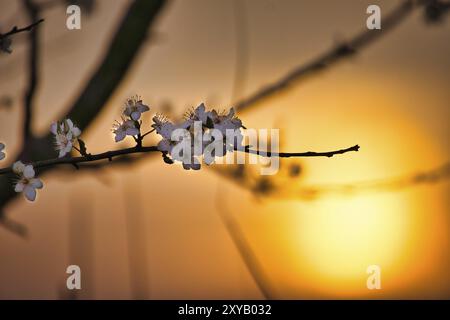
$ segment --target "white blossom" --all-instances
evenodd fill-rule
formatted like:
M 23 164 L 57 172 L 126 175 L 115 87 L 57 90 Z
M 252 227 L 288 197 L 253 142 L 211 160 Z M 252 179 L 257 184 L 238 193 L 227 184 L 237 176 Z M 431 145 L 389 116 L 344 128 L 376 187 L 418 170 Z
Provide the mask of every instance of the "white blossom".
M 165 139 L 171 139 L 172 132 L 176 129 L 176 127 L 173 123 L 169 121 L 164 117 L 160 115 L 158 115 L 153 117 L 153 122 L 152 126 L 158 134 L 159 134 Z
M 159 116 L 153 118 L 154 123 L 152 126 L 163 138 L 158 144 L 158 149 L 163 152 L 169 154 L 173 160 L 181 161 L 185 169 L 193 169 L 197 170 L 201 167 L 197 160 L 197 157 L 203 155 L 204 162 L 208 165 L 213 163 L 216 156 L 224 156 L 227 151 L 233 151 L 237 147 L 242 145 L 243 137 L 240 128 L 243 126 L 241 120 L 236 116 L 233 107 L 229 110 L 228 114 L 224 113 L 219 113 L 215 110 L 207 111 L 203 103 L 196 108 L 189 112 L 186 117 L 186 121 L 178 125 L 175 125 L 163 117 Z M 171 134 L 178 128 L 186 129 L 184 140 L 182 136 L 178 140 L 174 141 Z M 190 152 L 185 154 L 179 150 L 189 150 Z M 178 152 L 174 152 L 175 147 Z M 204 151 L 208 147 L 208 152 Z M 198 132 L 200 127 L 200 135 Z
M 60 122 L 54 122 L 51 126 L 50 130 L 55 136 L 55 142 L 56 148 L 59 152 L 59 158 L 64 157 L 66 154 L 71 152 L 73 145 L 75 141 L 81 134 L 81 130 L 73 124 L 73 123 L 70 119 L 66 119 Z
M 235 115 L 235 111 L 232 107 L 227 115 L 223 114 L 214 116 L 214 128 L 220 130 L 224 135 L 228 129 L 234 130 L 238 130 L 242 127 L 242 123 L 240 119 Z
M 205 107 L 204 103 L 202 103 L 195 109 L 191 112 L 190 113 L 188 119 L 192 121 L 201 121 L 204 126 L 208 126 L 208 122 L 212 124 L 215 117 L 215 111 L 206 111 L 206 107 Z
M 142 113 L 143 113 L 150 110 L 148 106 L 143 104 L 142 100 L 138 97 L 133 97 L 127 100 L 123 114 L 124 115 L 128 117 L 132 120 L 136 121 L 140 119 Z
M 243 137 L 240 129 L 242 126 L 242 122 L 235 114 L 234 108 L 231 108 L 228 114 L 218 114 L 214 119 L 214 129 L 219 130 L 222 134 L 224 138 L 224 144 L 225 148 L 229 151 L 233 151 L 237 147 L 242 145 Z M 231 142 L 227 137 L 232 138 Z
M 117 123 L 113 125 L 113 132 L 115 135 L 115 141 L 118 142 L 123 140 L 127 135 L 132 136 L 137 136 L 140 132 L 136 125 L 135 121 L 122 118 L 122 122 L 117 122 Z
M 14 190 L 18 193 L 20 192 L 24 194 L 25 198 L 30 201 L 34 201 L 36 198 L 36 189 L 40 189 L 43 188 L 43 184 L 41 180 L 35 177 L 35 173 L 34 169 L 32 165 L 26 165 L 21 162 L 22 161 L 18 161 L 13 164 L 13 170 L 19 177 L 19 179 L 15 185 Z
M 196 154 L 196 148 L 194 148 L 194 141 L 193 136 L 188 129 L 191 127 L 192 121 L 188 120 L 176 125 L 166 119 L 165 117 L 159 115 L 154 117 L 152 126 L 156 131 L 157 133 L 161 135 L 163 139 L 157 144 L 158 150 L 170 155 L 173 160 L 182 162 L 183 168 L 187 170 L 191 169 L 196 170 L 200 169 L 200 162 L 195 158 Z M 181 131 L 177 132 L 177 140 L 173 139 L 173 134 L 176 129 L 181 129 Z M 185 152 L 187 150 L 190 152 Z
M 6 146 L 2 143 L 0 143 L 0 160 L 3 160 L 5 157 L 5 153 L 3 151 L 5 147 Z

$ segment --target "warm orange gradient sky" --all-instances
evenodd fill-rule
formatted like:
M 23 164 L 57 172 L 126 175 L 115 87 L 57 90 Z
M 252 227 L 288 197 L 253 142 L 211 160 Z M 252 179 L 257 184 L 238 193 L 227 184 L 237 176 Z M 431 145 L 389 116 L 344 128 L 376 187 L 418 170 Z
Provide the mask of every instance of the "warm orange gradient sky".
M 262 265 L 275 297 L 292 299 L 349 298 L 450 298 L 449 181 L 390 192 L 370 192 L 351 195 L 330 194 L 313 200 L 297 199 L 256 199 L 249 191 L 207 169 L 192 173 L 162 163 L 157 156 L 135 166 L 103 170 L 94 174 L 69 171 L 55 171 L 44 176 L 45 189 L 40 190 L 36 204 L 19 198 L 7 208 L 10 217 L 26 225 L 30 234 L 27 240 L 0 228 L 0 298 L 60 298 L 64 288 L 67 264 L 82 264 L 84 288 L 79 295 L 84 298 L 262 298 L 261 294 L 248 272 L 220 219 L 216 206 L 217 192 L 223 192 L 224 201 L 244 232 Z M 339 184 L 401 176 L 438 167 L 450 159 L 449 138 L 450 24 L 425 25 L 421 12 L 416 12 L 396 29 L 356 56 L 313 78 L 303 81 L 288 92 L 240 115 L 248 128 L 281 128 L 284 148 L 289 151 L 326 150 L 360 144 L 361 151 L 332 158 L 302 160 L 303 174 L 295 185 Z M 91 153 L 116 148 L 110 130 L 113 120 L 119 117 L 123 100 L 131 94 L 140 94 L 156 113 L 168 101 L 175 107 L 174 113 L 180 115 L 189 107 L 203 102 L 222 109 L 230 104 L 234 73 L 236 40 L 232 0 L 177 0 L 168 6 L 155 27 L 156 39 L 146 43 L 132 69 L 99 118 L 83 135 Z M 346 39 L 365 27 L 366 9 L 369 4 L 379 4 L 383 15 L 396 5 L 398 1 L 303 1 L 245 0 L 249 62 L 244 96 L 279 77 L 298 64 L 308 61 L 342 39 Z M 99 59 L 128 1 L 99 1 L 92 17 L 83 17 L 81 31 L 68 31 L 65 27 L 65 11 L 59 7 L 46 12 L 42 31 L 44 39 L 40 90 L 37 97 L 34 130 L 42 134 L 73 100 Z M 6 144 L 10 155 L 19 150 L 21 113 L 20 101 L 25 85 L 25 39 L 17 39 L 13 54 L 0 56 L 0 96 L 11 95 L 16 103 L 10 112 L 0 108 L 0 140 Z M 0 19 L 2 31 L 13 24 L 27 24 L 23 14 L 11 20 L 20 9 L 19 2 L 0 0 Z M 366 267 L 374 263 L 382 268 L 382 290 L 371 291 L 366 288 Z

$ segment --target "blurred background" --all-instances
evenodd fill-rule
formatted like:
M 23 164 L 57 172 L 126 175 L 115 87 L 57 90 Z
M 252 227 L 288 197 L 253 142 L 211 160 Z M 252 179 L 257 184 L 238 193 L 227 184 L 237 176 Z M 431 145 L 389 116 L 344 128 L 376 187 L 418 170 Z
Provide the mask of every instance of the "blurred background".
M 285 159 L 278 175 L 264 178 L 254 166 L 214 166 L 194 172 L 165 164 L 159 156 L 147 155 L 79 169 L 65 166 L 39 173 L 45 186 L 34 203 L 12 196 L 6 179 L 1 180 L 0 293 L 1 299 L 222 299 L 423 298 L 450 299 L 449 139 L 450 23 L 430 6 L 413 8 L 390 30 L 384 30 L 384 18 L 402 6 L 402 1 L 189 0 L 147 1 L 147 6 L 130 0 L 63 1 L 59 0 L 0 1 L 0 32 L 5 33 L 15 26 L 30 25 L 30 2 L 39 18 L 46 19 L 31 32 L 12 36 L 12 54 L 0 53 L 0 141 L 5 143 L 7 157 L 0 166 L 10 165 L 20 154 L 31 161 L 55 156 L 34 140 L 23 138 L 24 96 L 30 87 L 31 35 L 38 37 L 37 84 L 32 103 L 32 135 L 44 141 L 51 122 L 63 117 L 70 108 L 78 107 L 72 118 L 82 124 L 83 138 L 92 154 L 132 145 L 130 141 L 115 145 L 110 126 L 117 119 L 128 96 L 139 94 L 152 110 L 144 116 L 144 126 L 150 127 L 152 115 L 160 111 L 177 119 L 189 108 L 204 102 L 211 108 L 226 109 L 301 66 L 366 31 L 367 6 L 374 3 L 381 7 L 382 27 L 378 37 L 352 55 L 344 54 L 338 63 L 325 63 L 322 70 L 315 70 L 275 95 L 237 112 L 247 128 L 280 128 L 283 151 L 333 150 L 359 144 L 361 151 L 329 158 Z M 86 87 L 107 57 L 115 54 L 107 72 L 124 75 L 93 78 L 115 80 L 113 88 Z M 66 268 L 73 263 L 82 269 L 82 290 L 75 292 L 66 290 Z M 66 9 L 69 2 L 81 5 L 81 30 L 66 29 Z M 380 265 L 382 290 L 367 290 L 367 266 Z M 127 20 L 131 23 L 119 46 L 110 46 Z M 132 48 L 135 40 L 136 53 L 125 58 L 120 56 Z M 159 138 L 151 134 L 146 144 L 153 145 Z M 147 32 L 138 42 L 134 37 Z M 100 111 L 91 117 L 94 106 Z

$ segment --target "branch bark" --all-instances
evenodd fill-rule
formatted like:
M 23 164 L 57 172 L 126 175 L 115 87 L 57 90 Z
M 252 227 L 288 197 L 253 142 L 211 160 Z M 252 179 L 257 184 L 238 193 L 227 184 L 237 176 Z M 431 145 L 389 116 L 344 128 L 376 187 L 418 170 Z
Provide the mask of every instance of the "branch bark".
M 39 55 L 39 28 L 35 28 L 31 27 L 28 36 L 29 45 L 27 61 L 29 74 L 28 85 L 24 98 L 24 109 L 23 132 L 23 140 L 25 145 L 30 138 L 31 138 L 32 134 L 31 130 L 33 113 L 33 105 L 35 93 L 38 87 L 39 75 L 38 65 Z M 33 0 L 24 0 L 23 2 L 29 19 L 31 22 L 36 21 L 43 21 L 39 19 L 39 7 L 35 4 Z
M 148 39 L 147 30 L 155 21 L 157 16 L 162 10 L 167 1 L 163 0 L 135 0 L 128 9 L 117 29 L 103 59 L 78 98 L 69 109 L 66 115 L 62 117 L 71 118 L 80 129 L 85 129 L 94 121 L 110 97 L 125 77 L 128 69 L 134 61 L 141 46 Z M 53 148 L 53 138 L 50 133 L 45 136 L 36 138 L 32 136 L 22 148 L 16 159 L 27 162 L 39 159 L 44 159 L 52 156 L 56 158 L 56 153 Z M 10 188 L 12 175 L 2 175 L 0 179 L 0 209 L 5 207 L 17 194 Z M 0 220 L 2 214 L 0 210 Z
M 381 30 L 363 30 L 350 40 L 330 49 L 308 63 L 297 67 L 292 70 L 279 79 L 255 92 L 248 97 L 235 103 L 234 106 L 237 111 L 243 111 L 264 101 L 291 88 L 293 84 L 313 74 L 317 74 L 347 57 L 354 55 L 357 52 L 392 30 L 409 16 L 418 7 L 424 6 L 430 2 L 429 0 L 416 1 L 410 0 L 405 0 L 400 4 L 390 13 L 383 17 L 383 25 Z
M 17 28 L 19 27 L 15 26 L 8 32 L 3 34 L 0 33 L 0 38 L 4 38 L 23 32 L 25 32 L 33 30 L 36 26 L 44 21 L 44 19 L 40 19 L 27 26 L 22 28 Z
M 108 159 L 110 162 L 115 157 L 124 155 L 154 152 L 159 152 L 157 146 L 142 146 L 138 145 L 135 147 L 106 152 L 98 154 L 75 157 L 56 158 L 47 160 L 38 161 L 30 163 L 35 169 L 52 167 L 63 164 L 70 164 L 75 166 L 80 163 L 91 162 Z M 248 147 L 238 148 L 235 150 L 250 154 L 254 154 L 265 157 L 278 157 L 282 158 L 297 157 L 333 157 L 334 155 L 348 153 L 346 152 L 358 151 L 360 147 L 357 145 L 351 147 L 334 151 L 322 152 L 301 152 L 291 153 L 285 152 L 275 153 L 264 151 L 251 149 Z M 0 169 L 0 175 L 9 174 L 13 173 L 12 166 L 10 167 Z

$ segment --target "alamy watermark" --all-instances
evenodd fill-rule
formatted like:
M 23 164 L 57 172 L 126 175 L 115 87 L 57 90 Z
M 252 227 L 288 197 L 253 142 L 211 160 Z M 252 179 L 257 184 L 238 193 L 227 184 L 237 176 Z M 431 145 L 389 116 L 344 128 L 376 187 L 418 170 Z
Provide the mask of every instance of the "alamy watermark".
M 69 265 L 66 270 L 66 273 L 71 275 L 67 277 L 66 284 L 67 289 L 72 290 L 81 290 L 81 268 L 77 265 Z
M 190 125 L 189 129 L 181 127 L 173 130 L 170 135 L 170 139 L 164 140 L 160 145 L 164 146 L 164 150 L 169 154 L 173 160 L 179 161 L 185 166 L 190 166 L 194 168 L 200 165 L 200 157 L 203 157 L 203 162 L 209 165 L 213 163 L 218 164 L 260 164 L 260 175 L 273 175 L 277 173 L 279 169 L 279 129 L 252 129 L 247 127 L 243 134 L 242 131 L 234 128 L 228 129 L 224 129 L 208 128 L 205 132 L 205 125 L 200 121 L 195 121 Z M 265 151 L 254 151 L 249 149 L 262 150 Z
M 381 270 L 380 266 L 376 265 L 371 265 L 369 266 L 368 266 L 366 271 L 369 275 L 366 282 L 367 289 L 372 290 L 377 289 L 377 290 L 381 289 Z
M 72 30 L 77 30 L 81 29 L 81 8 L 77 5 L 71 5 L 67 7 L 66 12 L 68 16 L 66 20 L 66 25 L 67 29 Z

